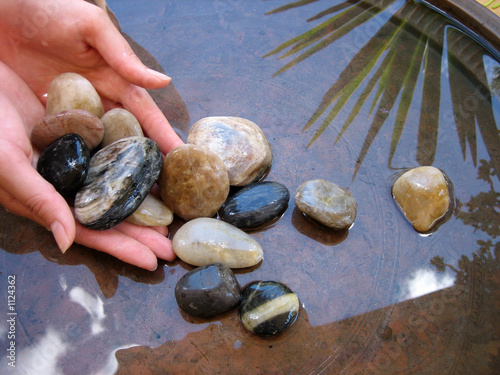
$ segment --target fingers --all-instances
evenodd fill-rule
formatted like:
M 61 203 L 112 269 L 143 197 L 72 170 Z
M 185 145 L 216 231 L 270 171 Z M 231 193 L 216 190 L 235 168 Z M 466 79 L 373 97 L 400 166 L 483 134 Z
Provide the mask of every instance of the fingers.
M 90 18 L 89 22 L 85 23 L 86 29 L 84 33 L 87 43 L 96 49 L 102 56 L 107 63 L 120 74 L 123 78 L 132 83 L 139 86 L 152 89 L 164 87 L 172 80 L 164 74 L 147 68 L 136 55 L 128 43 L 116 28 L 105 12 L 101 9 L 94 7 L 93 11 L 97 12 L 97 16 Z
M 169 261 L 175 260 L 176 256 L 173 251 L 171 241 L 156 230 L 149 227 L 143 227 L 126 222 L 122 222 L 114 228 L 118 231 L 126 235 L 135 239 L 144 245 L 150 248 L 153 253 L 159 258 Z
M 156 142 L 161 149 L 162 153 L 166 154 L 179 145 L 183 144 L 183 142 L 174 130 L 147 91 L 144 89 L 130 84 L 126 89 L 120 101 L 126 109 L 135 115 L 147 136 Z
M 112 228 L 104 231 L 96 231 L 82 226 L 78 222 L 76 225 L 76 233 L 75 242 L 84 246 L 101 251 L 117 258 L 127 263 L 132 264 L 141 268 L 152 271 L 157 268 L 157 259 L 155 255 L 147 246 L 124 234 Z
M 75 236 L 75 228 L 73 216 L 69 207 L 63 197 L 45 180 L 38 174 L 24 154 L 14 146 L 0 139 L 0 178 L 2 191 L 0 195 L 1 203 L 13 212 L 29 218 L 39 223 L 52 231 L 57 244 L 63 253 L 71 246 Z
M 104 252 L 117 258 L 127 263 L 152 271 L 157 268 L 157 257 L 170 261 L 175 259 L 170 240 L 154 230 L 149 228 L 136 226 L 132 224 L 124 222 L 111 229 L 103 231 L 97 231 L 86 228 L 77 223 L 76 238 L 76 242 L 82 245 Z

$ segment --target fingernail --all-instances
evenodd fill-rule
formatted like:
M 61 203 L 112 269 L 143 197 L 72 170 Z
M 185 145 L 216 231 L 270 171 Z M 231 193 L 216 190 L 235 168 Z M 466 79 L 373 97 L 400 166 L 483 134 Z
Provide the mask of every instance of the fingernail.
M 63 226 L 60 222 L 56 221 L 51 224 L 50 229 L 62 253 L 64 254 L 71 245 L 71 243 L 67 235 Z
M 158 264 L 157 264 L 153 267 L 155 268 L 150 269 L 151 272 L 156 271 L 158 267 Z
M 171 80 L 171 77 L 167 76 L 167 75 L 157 71 L 148 68 L 148 72 L 151 74 L 164 80 Z

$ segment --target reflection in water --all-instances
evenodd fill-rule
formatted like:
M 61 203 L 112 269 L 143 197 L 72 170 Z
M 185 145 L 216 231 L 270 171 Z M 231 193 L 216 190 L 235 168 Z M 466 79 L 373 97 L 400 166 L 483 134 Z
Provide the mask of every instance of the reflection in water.
M 405 282 L 405 286 L 401 293 L 402 300 L 405 300 L 420 297 L 427 294 L 432 293 L 445 288 L 451 287 L 454 283 L 454 278 L 451 273 L 437 274 L 433 271 L 425 269 L 419 269 L 412 274 Z
M 358 374 L 389 374 L 404 373 L 433 374 L 458 373 L 493 374 L 498 370 L 500 363 L 499 339 L 500 321 L 497 317 L 499 298 L 500 245 L 495 248 L 474 254 L 471 259 L 464 256 L 449 287 L 413 299 L 336 322 L 315 327 L 310 325 L 305 311 L 301 311 L 298 319 L 292 330 L 271 340 L 249 338 L 250 333 L 240 328 L 236 314 L 231 314 L 222 320 L 222 325 L 210 325 L 202 331 L 190 333 L 184 339 L 177 341 L 168 341 L 156 348 L 141 346 L 117 352 L 119 367 L 118 374 L 157 374 L 159 369 L 168 369 L 172 373 L 250 373 L 289 374 L 293 373 Z M 444 286 L 448 284 L 449 277 L 432 277 L 429 270 L 420 274 Z M 218 347 L 214 351 L 214 341 Z
M 103 321 L 106 317 L 106 314 L 104 312 L 104 305 L 102 300 L 98 297 L 93 297 L 81 287 L 74 287 L 69 294 L 70 299 L 84 308 L 89 314 L 91 318 L 91 331 L 93 336 L 97 335 L 105 330 L 103 325 Z
M 305 125 L 304 130 L 323 119 L 310 142 L 309 147 L 333 123 L 338 131 L 335 144 L 355 121 L 362 112 L 373 118 L 356 164 L 355 177 L 375 138 L 389 117 L 394 121 L 387 165 L 392 166 L 392 161 L 405 126 L 413 122 L 408 116 L 412 107 L 420 106 L 416 158 L 419 165 L 432 165 L 436 154 L 440 121 L 450 121 L 453 116 L 464 159 L 467 143 L 475 164 L 477 156 L 476 124 L 493 164 L 500 170 L 500 139 L 493 113 L 491 94 L 482 60 L 487 53 L 479 44 L 456 29 L 443 17 L 423 5 L 407 0 L 395 13 L 356 54 L 324 96 L 321 103 Z M 280 74 L 316 53 L 330 46 L 341 37 L 373 19 L 381 12 L 396 2 L 395 0 L 369 1 L 347 1 L 330 8 L 307 21 L 313 21 L 328 16 L 327 20 L 308 31 L 284 43 L 269 53 L 266 57 L 289 49 L 280 58 L 296 56 L 275 74 Z M 442 102 L 442 79 L 446 79 L 450 87 L 453 112 L 441 114 L 439 109 Z M 267 14 L 271 14 L 306 5 L 312 1 L 290 3 Z M 344 107 L 352 107 L 348 118 L 342 125 L 335 121 Z
M 2 369 L 9 369 L 9 374 L 29 375 L 34 374 L 45 374 L 50 375 L 62 373 L 58 367 L 58 362 L 66 353 L 70 347 L 69 343 L 65 342 L 63 336 L 55 329 L 48 327 L 43 336 L 39 337 L 36 343 L 17 352 L 15 358 L 15 367 L 8 367 L 9 359 L 2 355 L 2 360 L 0 363 Z

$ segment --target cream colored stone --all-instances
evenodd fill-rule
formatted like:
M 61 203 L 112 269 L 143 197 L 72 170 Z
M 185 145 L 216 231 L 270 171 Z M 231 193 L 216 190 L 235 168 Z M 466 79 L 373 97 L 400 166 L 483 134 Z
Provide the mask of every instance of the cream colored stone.
M 122 108 L 115 108 L 105 113 L 101 120 L 104 126 L 104 136 L 100 147 L 104 147 L 120 139 L 135 136 L 144 136 L 141 126 L 136 117 L 130 112 Z
M 168 226 L 173 220 L 173 212 L 157 197 L 151 194 L 149 194 L 134 213 L 126 219 L 127 222 L 141 226 Z
M 450 196 L 445 177 L 439 169 L 429 166 L 425 166 L 412 169 L 400 176 L 393 185 L 392 192 L 394 198 L 403 214 L 418 232 L 428 232 L 447 212 L 450 205 Z
M 231 268 L 243 268 L 253 266 L 259 263 L 263 258 L 263 250 L 259 243 L 246 233 L 239 229 L 229 224 L 219 220 L 211 218 L 199 218 L 190 221 L 183 225 L 176 233 L 172 241 L 173 249 L 177 256 L 185 262 L 195 266 L 201 266 L 213 263 L 221 263 Z
M 272 154 L 270 146 L 261 128 L 251 121 L 242 118 L 234 117 L 208 117 L 200 120 L 193 125 L 190 129 L 187 136 L 187 143 L 202 145 L 207 147 L 213 152 L 220 157 L 228 170 L 230 186 L 244 186 L 259 179 L 269 167 L 272 161 Z
M 104 113 L 104 108 L 100 96 L 90 82 L 84 77 L 76 73 L 63 73 L 54 79 L 49 86 L 47 97 L 46 115 L 55 114 L 66 110 L 77 109 L 82 109 L 92 113 L 98 117 L 102 117 Z

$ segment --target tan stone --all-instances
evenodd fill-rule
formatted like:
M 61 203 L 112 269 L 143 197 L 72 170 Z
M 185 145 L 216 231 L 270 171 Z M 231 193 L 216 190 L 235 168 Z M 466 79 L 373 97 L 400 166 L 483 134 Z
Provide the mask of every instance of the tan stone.
M 225 201 L 229 193 L 229 180 L 227 170 L 220 158 L 207 148 L 191 144 L 186 144 L 177 147 L 166 156 L 163 162 L 163 166 L 159 181 L 160 194 L 163 201 L 179 216 L 185 220 L 189 220 L 200 217 L 213 217 Z
M 105 113 L 101 120 L 104 126 L 104 135 L 101 146 L 104 147 L 120 139 L 135 136 L 144 136 L 141 126 L 135 116 L 130 112 L 122 108 L 115 108 Z
M 450 205 L 450 196 L 445 177 L 441 171 L 435 167 L 425 166 L 412 169 L 400 176 L 393 185 L 392 192 L 394 198 L 403 214 L 418 232 L 428 232 L 447 212 Z
M 48 115 L 36 123 L 32 131 L 31 138 L 33 144 L 41 150 L 45 149 L 49 144 L 65 134 L 75 133 L 81 136 L 84 140 L 88 148 L 92 150 L 100 144 L 104 135 L 104 128 L 100 119 L 93 114 L 87 111 L 79 109 L 74 109 L 54 114 Z
M 141 226 L 168 226 L 173 220 L 173 212 L 157 197 L 151 194 L 149 194 L 134 213 L 126 219 L 127 222 Z
M 47 97 L 46 115 L 53 114 L 72 109 L 82 109 L 92 113 L 100 118 L 104 113 L 104 108 L 100 96 L 90 82 L 84 77 L 76 73 L 63 73 L 54 79 L 49 86 Z
M 234 117 L 208 117 L 200 120 L 193 125 L 190 129 L 187 136 L 187 143 L 207 146 L 213 152 L 220 157 L 228 170 L 230 185 L 237 186 L 244 186 L 259 179 L 269 167 L 272 161 L 272 154 L 270 146 L 265 136 L 260 127 L 251 121 L 242 118 Z

